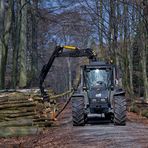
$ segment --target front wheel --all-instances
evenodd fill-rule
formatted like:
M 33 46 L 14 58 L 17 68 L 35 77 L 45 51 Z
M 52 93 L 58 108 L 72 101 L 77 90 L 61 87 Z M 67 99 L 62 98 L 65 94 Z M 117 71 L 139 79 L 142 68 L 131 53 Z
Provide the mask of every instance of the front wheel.
M 121 95 L 117 96 L 114 96 L 114 125 L 126 125 L 126 103 L 125 96 L 119 96 Z
M 84 97 L 73 97 L 72 100 L 72 116 L 73 126 L 84 126 L 85 125 L 85 121 L 84 106 L 85 106 L 84 103 Z

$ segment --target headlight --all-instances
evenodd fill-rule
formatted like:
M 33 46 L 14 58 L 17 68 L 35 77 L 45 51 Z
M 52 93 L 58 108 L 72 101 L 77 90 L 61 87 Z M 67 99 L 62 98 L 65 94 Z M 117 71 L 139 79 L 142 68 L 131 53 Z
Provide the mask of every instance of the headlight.
M 97 94 L 96 93 L 96 97 L 101 97 L 101 93 Z
M 101 98 L 101 102 L 106 102 L 106 99 L 105 98 Z
M 96 102 L 97 100 L 96 99 L 92 99 L 92 102 Z

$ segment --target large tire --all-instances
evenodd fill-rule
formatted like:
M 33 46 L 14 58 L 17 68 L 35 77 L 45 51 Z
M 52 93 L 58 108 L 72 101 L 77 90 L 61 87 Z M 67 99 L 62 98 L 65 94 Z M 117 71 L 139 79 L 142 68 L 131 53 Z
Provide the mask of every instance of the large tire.
M 124 125 L 122 126 L 126 125 L 126 103 L 125 96 L 118 95 L 120 96 L 114 96 L 114 125 Z
M 73 97 L 72 100 L 72 114 L 73 126 L 84 126 L 85 125 L 84 110 L 84 98 L 82 97 Z

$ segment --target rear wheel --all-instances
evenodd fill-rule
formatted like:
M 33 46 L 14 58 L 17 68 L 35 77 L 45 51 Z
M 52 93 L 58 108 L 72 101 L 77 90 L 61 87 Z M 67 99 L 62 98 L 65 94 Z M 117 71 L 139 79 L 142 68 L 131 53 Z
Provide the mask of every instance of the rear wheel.
M 73 126 L 84 126 L 85 124 L 84 108 L 84 98 L 82 97 L 73 97 L 72 100 L 72 114 Z
M 126 125 L 126 103 L 125 96 L 119 96 L 121 95 L 117 96 L 114 96 L 114 125 Z

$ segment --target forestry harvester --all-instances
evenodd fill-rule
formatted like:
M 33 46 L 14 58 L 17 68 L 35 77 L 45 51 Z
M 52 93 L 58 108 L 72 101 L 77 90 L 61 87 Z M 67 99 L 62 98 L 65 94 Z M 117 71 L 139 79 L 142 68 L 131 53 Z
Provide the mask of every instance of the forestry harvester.
M 125 125 L 126 123 L 126 106 L 125 91 L 117 85 L 117 73 L 116 66 L 108 62 L 98 61 L 95 52 L 91 49 L 90 48 L 84 49 L 79 49 L 75 47 L 71 46 L 57 46 L 53 52 L 47 64 L 43 66 L 40 76 L 40 88 L 42 96 L 44 101 L 48 101 L 48 96 L 44 90 L 43 83 L 47 75 L 47 74 L 51 67 L 56 57 L 87 57 L 90 61 L 88 65 L 82 65 L 81 68 L 81 74 L 80 81 L 71 98 L 72 100 L 72 117 L 73 125 L 76 126 L 83 126 L 91 120 L 92 118 L 97 120 L 103 118 L 114 122 L 114 125 Z

